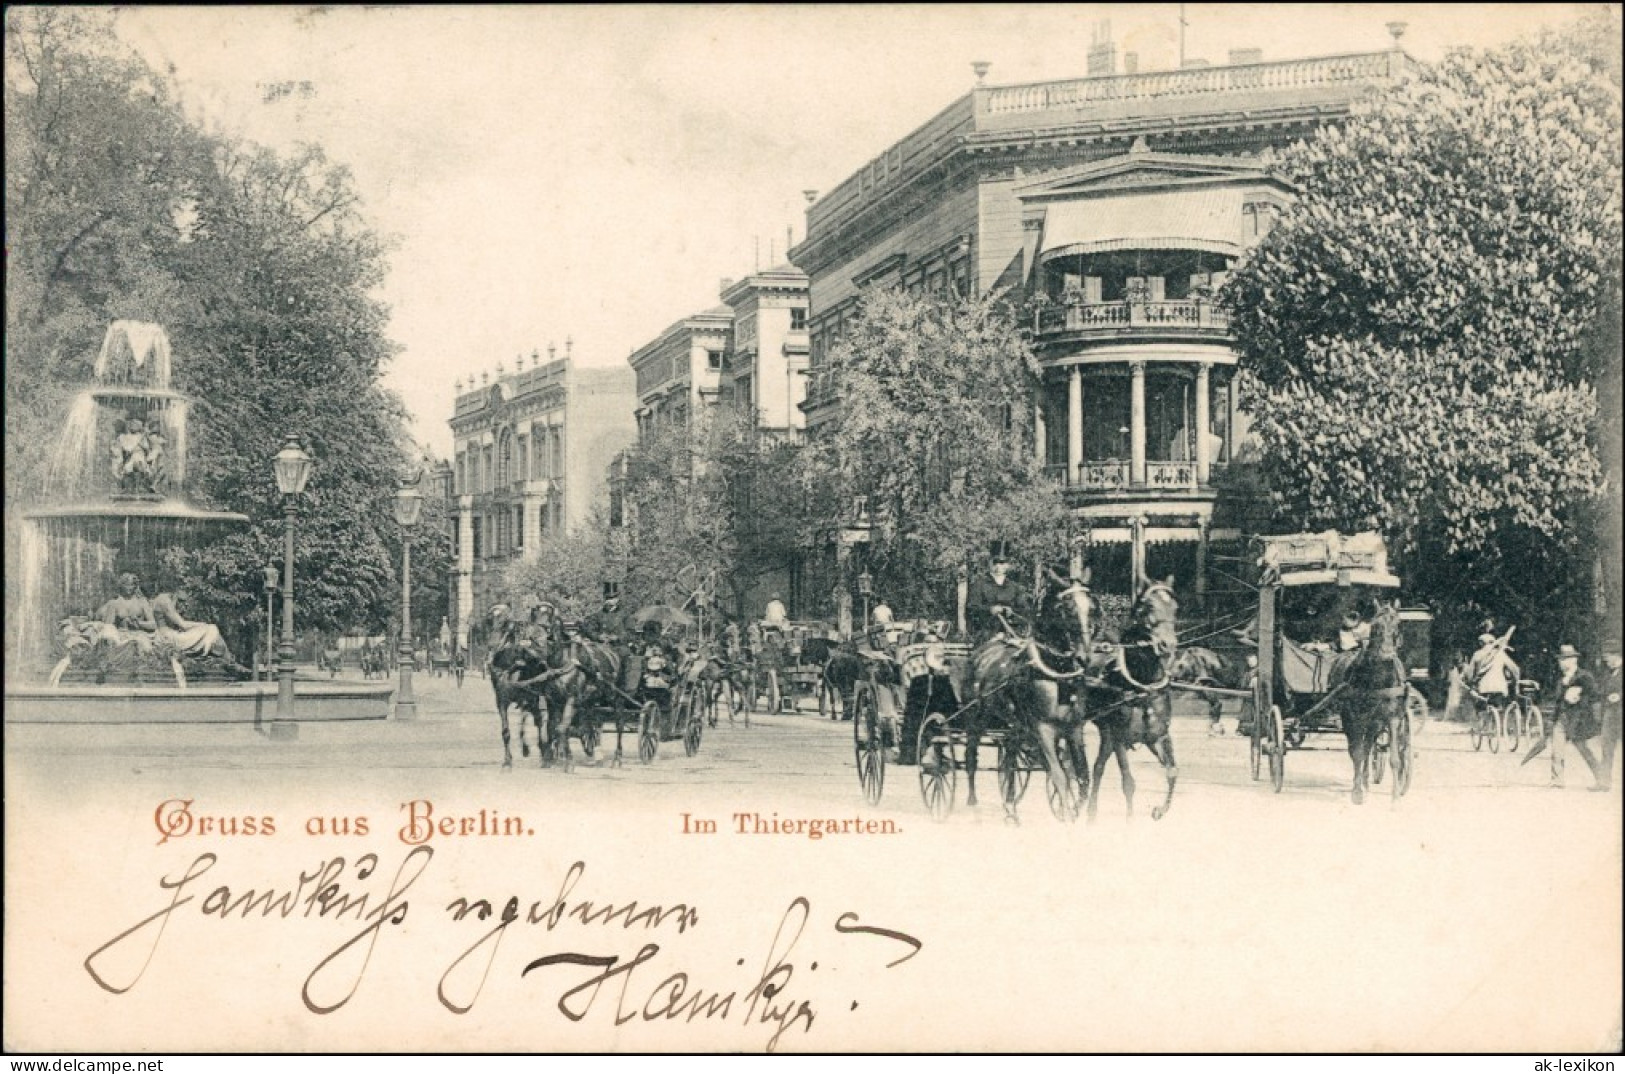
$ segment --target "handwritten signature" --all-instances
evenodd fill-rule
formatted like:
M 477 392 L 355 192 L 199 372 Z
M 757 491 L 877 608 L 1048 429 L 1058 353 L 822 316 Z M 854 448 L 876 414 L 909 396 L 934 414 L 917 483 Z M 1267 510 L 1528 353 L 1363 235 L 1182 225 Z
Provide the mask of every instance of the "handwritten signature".
M 497 965 L 498 952 L 511 929 L 534 928 L 546 933 L 581 927 L 659 935 L 663 942 L 643 942 L 636 951 L 556 950 L 531 956 L 517 975 L 538 987 L 557 988 L 556 1010 L 572 1023 L 581 1023 L 598 1009 L 618 1027 L 629 1022 L 729 1021 L 769 1030 L 766 1047 L 771 1053 L 788 1031 L 810 1032 L 819 1012 L 811 990 L 791 994 L 819 964 L 797 962 L 796 949 L 815 917 L 807 897 L 793 896 L 780 919 L 759 970 L 748 970 L 732 985 L 703 985 L 678 960 L 686 936 L 701 927 L 701 911 L 691 903 L 655 904 L 577 895 L 588 866 L 579 860 L 569 866 L 553 895 L 527 901 L 516 894 L 495 902 L 458 893 L 443 907 L 447 921 L 485 926 L 439 976 L 436 993 L 442 1008 L 458 1016 L 472 1011 Z M 358 993 L 381 939 L 407 921 L 413 905 L 408 896 L 420 883 L 435 854 L 432 846 L 416 846 L 406 853 L 390 874 L 376 853 L 325 859 L 288 886 L 240 889 L 204 881 L 220 862 L 216 853 L 199 853 L 180 874 L 159 878 L 168 903 L 113 936 L 84 959 L 84 969 L 103 990 L 120 995 L 134 988 L 148 971 L 172 921 L 187 913 L 217 919 L 312 919 L 346 923 L 353 930 L 308 972 L 300 992 L 303 1005 L 316 1016 L 341 1010 Z M 902 931 L 863 923 L 855 911 L 835 915 L 829 930 L 835 935 L 885 941 L 886 970 L 905 964 L 923 948 L 922 941 Z

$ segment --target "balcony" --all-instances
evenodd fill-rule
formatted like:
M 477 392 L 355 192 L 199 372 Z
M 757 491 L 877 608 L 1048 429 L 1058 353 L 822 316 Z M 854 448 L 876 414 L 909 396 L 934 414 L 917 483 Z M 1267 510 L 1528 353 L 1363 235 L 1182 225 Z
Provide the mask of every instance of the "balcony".
M 836 372 L 833 368 L 822 368 L 808 371 L 807 390 L 801 408 L 805 413 L 836 402 L 838 391 Z
M 1209 484 L 1198 483 L 1196 463 L 1183 461 L 1147 461 L 1145 482 L 1137 485 L 1133 482 L 1131 461 L 1110 459 L 1081 462 L 1074 480 L 1068 481 L 1066 464 L 1047 465 L 1043 470 L 1047 478 L 1066 484 L 1068 490 L 1088 494 L 1116 494 L 1195 493 L 1207 491 L 1224 470 L 1223 464 L 1211 463 Z
M 1155 301 L 1126 301 L 1090 303 L 1070 297 L 1060 305 L 1035 312 L 1034 331 L 1039 338 L 1065 335 L 1109 337 L 1131 332 L 1190 332 L 1224 337 L 1229 331 L 1229 314 L 1206 299 L 1190 299 Z

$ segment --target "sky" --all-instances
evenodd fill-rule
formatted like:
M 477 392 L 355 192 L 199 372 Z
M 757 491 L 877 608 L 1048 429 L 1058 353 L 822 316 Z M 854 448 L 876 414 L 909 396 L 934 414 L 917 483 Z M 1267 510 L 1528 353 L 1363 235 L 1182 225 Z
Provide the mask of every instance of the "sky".
M 1435 60 L 1452 46 L 1492 47 L 1578 13 L 1581 5 L 1008 5 L 481 7 L 135 7 L 118 9 L 118 33 L 159 69 L 171 69 L 188 111 L 212 127 L 280 148 L 311 141 L 353 172 L 372 226 L 395 241 L 381 298 L 391 309 L 390 336 L 403 348 L 386 377 L 414 415 L 413 435 L 440 457 L 448 457 L 454 383 L 570 340 L 579 365 L 613 366 L 683 316 L 718 305 L 720 282 L 784 260 L 788 241 L 804 239 L 806 190 L 827 191 L 973 86 L 972 61 L 991 62 L 988 85 L 1079 77 L 1095 24 L 1108 21 L 1119 52 L 1137 52 L 1140 72 L 1178 67 L 1180 9 L 1185 9 L 1185 55 L 1222 63 L 1231 48 L 1262 48 L 1266 60 L 1377 50 L 1392 44 L 1385 24 L 1404 21 L 1403 48 L 1419 60 Z

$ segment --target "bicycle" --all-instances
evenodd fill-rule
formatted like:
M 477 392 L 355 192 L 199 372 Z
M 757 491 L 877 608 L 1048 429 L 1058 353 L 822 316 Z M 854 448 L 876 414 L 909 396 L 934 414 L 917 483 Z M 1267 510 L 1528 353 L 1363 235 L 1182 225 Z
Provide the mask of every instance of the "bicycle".
M 1491 753 L 1498 753 L 1502 742 L 1507 733 L 1506 711 L 1510 706 L 1503 701 L 1471 691 L 1476 707 L 1469 731 L 1474 751 L 1479 751 L 1487 742 Z
M 1536 743 L 1544 737 L 1545 729 L 1544 715 L 1537 701 L 1540 684 L 1536 680 L 1520 679 L 1517 685 L 1517 695 L 1515 701 L 1508 705 L 1508 730 L 1511 740 L 1510 751 L 1517 752 L 1521 742 Z

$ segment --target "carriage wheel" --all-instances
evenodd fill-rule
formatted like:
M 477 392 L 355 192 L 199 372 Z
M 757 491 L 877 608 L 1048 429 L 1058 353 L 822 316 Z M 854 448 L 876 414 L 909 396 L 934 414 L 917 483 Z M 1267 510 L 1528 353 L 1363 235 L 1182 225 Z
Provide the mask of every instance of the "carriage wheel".
M 1509 701 L 1505 707 L 1504 718 L 1508 752 L 1514 754 L 1518 752 L 1521 741 L 1524 718 L 1523 712 L 1515 701 Z
M 1484 709 L 1476 709 L 1470 721 L 1469 732 L 1474 752 L 1480 751 L 1486 738 L 1484 720 Z
M 872 806 L 879 804 L 883 792 L 885 773 L 884 743 L 879 719 L 877 702 L 872 687 L 865 686 L 859 689 L 854 700 L 853 727 L 855 755 L 858 775 L 866 803 Z
M 1409 791 L 1414 768 L 1414 758 L 1412 738 L 1413 724 L 1408 706 L 1398 716 L 1394 723 L 1393 740 L 1390 744 L 1393 770 L 1392 793 L 1396 801 Z
M 1007 735 L 1000 743 L 998 777 L 1000 794 L 1008 815 L 1014 820 L 1017 806 L 1027 791 L 1032 773 L 1032 761 L 1029 751 L 1014 741 L 1013 737 Z
M 692 757 L 698 753 L 701 741 L 704 722 L 697 710 L 691 716 L 686 726 L 683 737 L 685 755 Z
M 1428 703 L 1423 693 L 1414 686 L 1407 686 L 1406 699 L 1406 709 L 1412 733 L 1419 733 L 1429 717 Z
M 1505 720 L 1504 706 L 1492 704 L 1486 706 L 1486 713 L 1488 720 L 1486 734 L 1491 754 L 1498 753 L 1504 736 Z
M 1285 729 L 1284 721 L 1279 706 L 1271 705 L 1267 726 L 1270 734 L 1269 755 L 1269 769 L 1273 790 L 1278 794 L 1284 786 L 1284 772 L 1286 752 Z
M 686 755 L 692 757 L 697 753 L 704 721 L 703 704 L 703 692 L 696 683 L 689 683 L 682 690 L 674 714 L 673 727 L 682 737 Z
M 953 809 L 957 778 L 951 738 L 946 718 L 939 713 L 931 713 L 922 723 L 919 733 L 918 763 L 922 797 L 933 819 L 940 821 L 945 819 Z
M 654 760 L 658 752 L 660 711 L 658 703 L 652 699 L 644 703 L 639 711 L 638 730 L 638 751 L 640 762 L 647 764 Z

